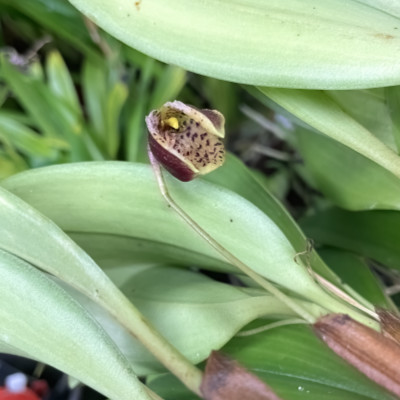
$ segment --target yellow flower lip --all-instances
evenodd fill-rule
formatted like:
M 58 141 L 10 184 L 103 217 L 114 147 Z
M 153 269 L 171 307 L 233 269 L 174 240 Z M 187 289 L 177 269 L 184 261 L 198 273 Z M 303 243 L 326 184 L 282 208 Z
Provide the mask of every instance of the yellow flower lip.
M 224 128 L 225 120 L 222 114 L 215 110 L 201 109 L 183 103 L 179 101 L 166 102 L 160 109 L 153 111 L 145 118 L 149 133 L 149 146 L 155 157 L 169 172 L 182 181 L 188 181 L 199 175 L 204 175 L 214 170 L 223 164 L 225 157 L 225 151 L 222 139 L 225 134 Z

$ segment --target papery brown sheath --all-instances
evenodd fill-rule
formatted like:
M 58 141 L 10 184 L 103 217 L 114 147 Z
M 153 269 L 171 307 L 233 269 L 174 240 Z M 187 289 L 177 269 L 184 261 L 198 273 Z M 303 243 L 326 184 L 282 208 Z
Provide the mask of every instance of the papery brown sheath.
M 236 361 L 231 359 L 217 351 L 213 351 L 207 361 L 205 372 L 201 386 L 201 392 L 205 400 L 223 400 L 227 399 L 232 400 L 282 400 L 269 387 L 256 376 L 248 371 Z
M 222 114 L 215 110 L 205 109 L 201 110 L 178 101 L 166 102 L 160 109 L 152 111 L 146 118 L 146 122 L 149 133 L 149 148 L 158 162 L 180 181 L 189 181 L 197 176 L 206 174 L 221 166 L 225 159 L 225 152 L 223 140 L 225 134 L 224 129 L 225 120 Z
M 398 315 L 386 310 L 382 309 L 376 309 L 380 319 L 381 330 L 383 335 L 395 341 L 400 346 L 400 319 Z
M 386 337 L 382 334 L 354 320 L 347 315 L 339 314 L 330 314 L 319 319 L 313 326 L 315 332 L 333 351 L 375 382 L 382 386 L 395 395 L 400 396 L 400 346 L 393 340 Z

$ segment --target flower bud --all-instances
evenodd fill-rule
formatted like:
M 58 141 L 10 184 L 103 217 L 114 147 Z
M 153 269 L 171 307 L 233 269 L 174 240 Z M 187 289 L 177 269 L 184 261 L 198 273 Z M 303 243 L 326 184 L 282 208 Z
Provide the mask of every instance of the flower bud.
M 146 122 L 149 133 L 149 147 L 157 161 L 167 169 L 173 176 L 182 181 L 190 181 L 198 175 L 204 175 L 214 170 L 222 165 L 225 159 L 225 151 L 223 141 L 225 120 L 222 114 L 215 110 L 205 109 L 201 110 L 178 101 L 166 102 L 160 109 L 151 111 L 146 118 Z

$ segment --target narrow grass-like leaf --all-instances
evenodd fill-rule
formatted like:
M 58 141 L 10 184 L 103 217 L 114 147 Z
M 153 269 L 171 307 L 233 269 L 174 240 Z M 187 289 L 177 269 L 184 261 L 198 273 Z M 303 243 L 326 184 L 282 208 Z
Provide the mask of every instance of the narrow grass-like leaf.
M 107 92 L 106 81 L 107 83 L 106 67 L 104 61 L 97 63 L 95 59 L 88 57 L 84 62 L 82 72 L 82 85 L 85 107 L 87 113 L 94 132 L 98 139 L 102 139 L 101 143 L 103 144 L 105 135 L 104 128 L 106 124 L 105 111 L 105 103 L 107 96 Z
M 70 144 L 71 160 L 88 160 L 88 155 L 87 150 L 82 139 L 85 135 L 83 122 L 76 113 L 68 107 L 52 93 L 45 83 L 28 74 L 21 73 L 7 61 L 1 60 L 1 67 L 0 72 L 13 91 L 21 104 L 35 121 L 38 126 L 46 136 L 65 139 Z
M 108 95 L 107 99 L 105 112 L 106 124 L 103 128 L 106 138 L 106 147 L 111 158 L 115 160 L 120 142 L 120 127 L 119 123 L 121 110 L 123 106 L 128 95 L 128 91 L 126 86 L 121 82 L 117 82 L 111 89 Z
M 53 220 L 66 231 L 94 232 L 130 236 L 159 241 L 169 244 L 178 244 L 192 250 L 221 258 L 208 244 L 204 242 L 163 202 L 149 167 L 141 164 L 114 163 L 110 162 L 73 164 L 35 170 L 20 175 L 4 183 L 4 187 L 14 192 Z M 170 178 L 168 184 L 175 198 L 190 215 L 219 242 L 258 273 L 332 311 L 343 309 L 352 314 L 353 312 L 330 296 L 314 282 L 307 269 L 294 259 L 296 253 L 290 243 L 273 221 L 252 204 L 232 192 L 199 180 L 184 184 Z M 19 249 L 24 253 L 25 249 Z
M 25 155 L 35 157 L 54 157 L 56 154 L 56 150 L 63 149 L 68 149 L 68 145 L 64 140 L 52 138 L 42 136 L 28 127 L 12 118 L 0 113 L 0 137 L 13 145 L 18 150 Z
M 75 112 L 77 116 L 81 116 L 81 108 L 77 94 L 70 74 L 60 53 L 53 51 L 47 56 L 46 70 L 49 86 L 53 93 L 59 98 Z
M 310 238 L 314 239 L 316 243 L 320 243 L 348 250 L 376 260 L 391 268 L 400 269 L 400 250 L 399 246 L 400 234 L 400 213 L 396 211 L 377 211 L 351 212 L 335 208 L 332 208 L 315 214 L 300 221 L 301 227 Z
M 0 289 L 1 317 L 0 336 L 1 340 L 36 359 L 51 365 L 78 379 L 113 399 L 128 399 L 134 398 L 146 400 L 150 398 L 142 385 L 137 379 L 128 362 L 105 332 L 84 309 L 62 289 L 43 274 L 27 263 L 4 251 L 0 251 L 0 268 L 1 272 Z
M 22 160 L 18 160 L 21 162 L 15 162 L 15 160 L 6 155 L 1 152 L 0 155 L 0 180 L 4 179 L 16 173 L 21 172 L 28 168 L 28 167 Z
M 189 8 L 184 0 L 134 2 L 127 0 L 117 0 L 111 4 L 102 0 L 69 0 L 80 10 L 102 28 L 125 43 L 159 60 L 208 76 L 248 84 L 297 88 L 357 88 L 393 85 L 400 82 L 399 41 L 400 19 L 355 1 L 340 0 L 321 2 L 315 0 L 298 1 L 294 0 L 280 1 L 249 0 L 235 3 L 228 1 L 192 3 Z
M 131 87 L 131 95 L 127 102 L 127 106 L 130 114 L 127 119 L 126 146 L 126 159 L 129 161 L 139 161 L 140 155 L 145 152 L 146 144 L 147 130 L 145 125 L 144 118 L 149 110 L 147 106 L 150 95 L 150 88 L 151 80 L 153 75 L 154 69 L 157 64 L 152 58 L 146 58 L 145 63 L 142 69 L 142 75 L 138 83 L 133 83 L 134 88 Z
M 373 161 L 387 170 L 399 178 L 400 178 L 400 157 L 392 149 L 388 147 L 375 136 L 345 112 L 325 93 L 321 91 L 307 91 L 283 89 L 265 88 L 259 88 L 262 92 L 276 103 L 313 128 L 359 153 Z
M 46 0 L 15 2 L 10 3 L 8 0 L 0 0 L 0 3 L 4 3 L 8 6 L 10 6 L 35 21 L 47 30 L 64 39 L 80 50 L 85 54 L 89 54 L 95 57 L 97 54 L 93 47 L 89 34 L 85 27 L 80 14 L 66 2 L 62 0 L 53 0 L 50 2 Z
M 308 170 L 314 179 L 317 189 L 338 206 L 351 210 L 390 209 L 400 209 L 400 182 L 398 178 L 381 166 L 353 150 L 324 135 L 312 131 L 299 128 L 295 133 L 299 145 L 299 149 Z
M 150 110 L 159 108 L 166 102 L 176 98 L 183 87 L 186 81 L 186 71 L 181 68 L 169 65 L 164 68 L 163 73 L 159 79 L 153 93 L 152 92 L 149 108 Z

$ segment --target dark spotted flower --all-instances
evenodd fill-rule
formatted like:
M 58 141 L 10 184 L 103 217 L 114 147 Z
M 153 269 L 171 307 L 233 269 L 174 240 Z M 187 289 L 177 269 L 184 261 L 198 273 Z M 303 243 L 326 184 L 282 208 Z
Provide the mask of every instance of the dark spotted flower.
M 157 161 L 167 169 L 173 176 L 182 181 L 190 181 L 198 175 L 204 175 L 214 170 L 223 164 L 225 157 L 225 151 L 223 141 L 225 120 L 222 114 L 216 110 L 200 109 L 185 104 L 179 101 L 166 102 L 160 109 L 152 111 L 146 118 L 146 122 L 149 133 L 149 147 Z

